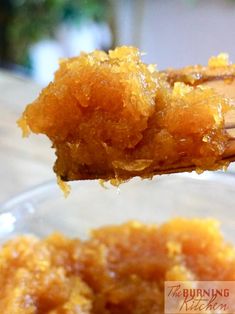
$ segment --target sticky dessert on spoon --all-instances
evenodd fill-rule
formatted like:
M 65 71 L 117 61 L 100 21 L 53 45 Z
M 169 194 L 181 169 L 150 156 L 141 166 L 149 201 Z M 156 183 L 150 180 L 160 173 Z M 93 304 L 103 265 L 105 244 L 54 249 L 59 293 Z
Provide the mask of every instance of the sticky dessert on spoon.
M 216 58 L 211 58 L 207 67 L 195 66 L 177 70 L 157 71 L 154 65 L 147 65 L 142 62 L 139 50 L 133 47 L 120 47 L 107 53 L 98 51 L 73 58 L 62 60 L 53 80 L 32 104 L 28 105 L 18 123 L 26 134 L 30 131 L 47 135 L 52 142 L 57 155 L 54 170 L 59 178 L 64 181 L 90 179 L 116 180 L 121 181 L 137 176 L 144 178 L 159 174 L 196 170 L 200 172 L 204 170 L 214 170 L 228 166 L 229 162 L 235 160 L 235 148 L 233 137 L 234 106 L 235 65 L 230 65 L 223 54 Z

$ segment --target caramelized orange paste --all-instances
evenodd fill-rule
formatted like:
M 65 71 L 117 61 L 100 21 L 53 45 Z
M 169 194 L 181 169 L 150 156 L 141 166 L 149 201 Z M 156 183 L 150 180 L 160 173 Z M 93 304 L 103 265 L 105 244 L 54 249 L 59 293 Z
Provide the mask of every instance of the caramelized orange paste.
M 25 134 L 29 131 L 46 134 L 51 140 L 56 151 L 57 158 L 54 169 L 59 178 L 64 181 L 82 179 L 117 179 L 124 180 L 135 176 L 150 177 L 156 174 L 195 169 L 200 170 L 212 170 L 223 167 L 228 163 L 222 159 L 228 145 L 228 136 L 224 129 L 224 113 L 231 109 L 230 100 L 219 94 L 212 88 L 190 84 L 182 78 L 177 81 L 177 73 L 171 74 L 157 71 L 153 65 L 147 65 L 141 62 L 140 53 L 137 48 L 129 47 L 120 47 L 107 53 L 99 51 L 87 54 L 82 54 L 78 57 L 62 60 L 59 69 L 55 74 L 54 81 L 49 84 L 35 101 L 27 107 L 19 123 Z M 223 61 L 216 64 L 216 59 L 211 61 L 211 69 L 225 66 Z
M 177 218 L 160 226 L 154 225 L 147 225 L 136 222 L 131 222 L 118 226 L 104 227 L 93 231 L 90 239 L 85 241 L 68 239 L 60 234 L 54 234 L 45 239 L 40 240 L 32 236 L 21 236 L 9 241 L 0 248 L 0 313 L 15 314 L 71 314 L 75 313 L 112 314 L 159 314 L 164 312 L 164 281 L 187 280 L 235 281 L 235 248 L 225 242 L 219 230 L 218 222 L 210 219 L 201 220 L 197 219 L 189 220 Z

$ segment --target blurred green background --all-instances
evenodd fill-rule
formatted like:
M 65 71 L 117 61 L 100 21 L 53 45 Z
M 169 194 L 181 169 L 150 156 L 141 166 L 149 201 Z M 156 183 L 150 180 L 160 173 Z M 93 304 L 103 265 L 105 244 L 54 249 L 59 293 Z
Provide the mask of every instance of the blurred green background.
M 13 0 L 9 1 L 5 0 L 1 0 L 0 9 L 1 55 L 1 62 L 4 64 L 11 63 L 20 64 L 29 67 L 30 65 L 29 54 L 28 48 L 34 43 L 44 38 L 54 38 L 56 35 L 57 27 L 62 23 L 67 23 L 75 25 L 78 27 L 86 20 L 93 20 L 98 23 L 107 19 L 107 0 L 88 0 L 84 1 L 70 0 L 26 0 Z

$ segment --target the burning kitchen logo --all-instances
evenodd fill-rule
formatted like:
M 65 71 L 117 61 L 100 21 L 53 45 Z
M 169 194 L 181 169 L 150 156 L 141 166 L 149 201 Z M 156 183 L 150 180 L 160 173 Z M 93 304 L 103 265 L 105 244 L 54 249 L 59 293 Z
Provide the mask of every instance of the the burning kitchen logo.
M 235 314 L 235 281 L 168 281 L 165 284 L 165 314 L 175 314 L 179 313 L 183 314 L 190 313 L 199 314 L 203 313 L 228 314 Z

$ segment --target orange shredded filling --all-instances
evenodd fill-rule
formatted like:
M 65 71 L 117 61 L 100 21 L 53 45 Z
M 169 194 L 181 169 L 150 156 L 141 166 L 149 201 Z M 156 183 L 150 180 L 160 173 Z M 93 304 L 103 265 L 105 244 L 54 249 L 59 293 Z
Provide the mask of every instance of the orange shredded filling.
M 228 66 L 229 64 L 229 58 L 228 54 L 224 53 L 220 53 L 218 56 L 214 56 L 209 59 L 208 64 L 209 67 L 219 67 Z
M 164 280 L 200 280 L 235 281 L 235 248 L 225 242 L 220 232 L 218 223 L 210 219 L 201 220 L 197 219 L 188 220 L 179 218 L 170 221 L 160 226 L 154 225 L 147 225 L 137 222 L 131 222 L 118 226 L 104 227 L 93 231 L 89 240 L 69 239 L 59 234 L 54 234 L 42 240 L 36 238 L 32 236 L 21 236 L 9 241 L 0 248 L 0 313 L 29 314 L 69 314 L 73 313 L 112 314 L 132 314 L 147 313 L 162 314 L 164 310 Z
M 125 180 L 135 176 L 150 177 L 157 173 L 174 172 L 175 168 L 186 169 L 194 167 L 200 170 L 212 170 L 222 167 L 226 163 L 221 159 L 228 144 L 228 137 L 223 129 L 224 121 L 224 113 L 230 109 L 230 103 L 228 99 L 216 93 L 213 89 L 202 86 L 189 86 L 183 82 L 171 84 L 166 74 L 158 72 L 153 65 L 147 65 L 141 62 L 139 49 L 131 47 L 121 47 L 107 53 L 98 51 L 88 54 L 83 54 L 78 57 L 62 60 L 53 82 L 48 85 L 34 102 L 27 107 L 19 123 L 26 135 L 28 128 L 33 132 L 46 134 L 51 140 L 56 151 L 57 158 L 54 169 L 58 177 L 65 181 L 81 179 L 110 179 Z M 214 65 L 218 61 L 219 65 L 224 63 L 225 57 L 221 56 L 217 61 L 212 58 L 209 63 Z

